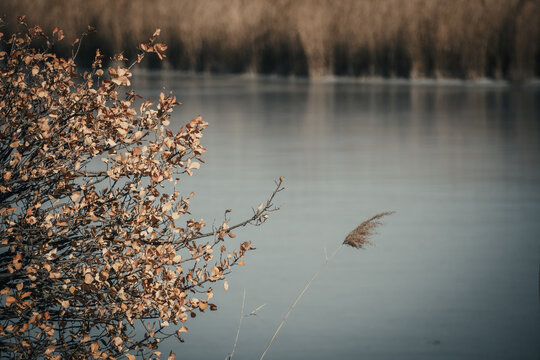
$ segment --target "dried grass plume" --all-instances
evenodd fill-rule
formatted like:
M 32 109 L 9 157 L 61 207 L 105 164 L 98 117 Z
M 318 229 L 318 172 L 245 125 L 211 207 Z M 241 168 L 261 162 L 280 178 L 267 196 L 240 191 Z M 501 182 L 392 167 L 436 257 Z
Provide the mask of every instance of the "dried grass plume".
M 349 233 L 344 240 L 343 244 L 348 245 L 352 247 L 361 249 L 368 245 L 372 245 L 369 239 L 374 233 L 375 229 L 383 223 L 379 220 L 385 216 L 393 214 L 395 212 L 382 212 L 361 223 L 361 224 Z

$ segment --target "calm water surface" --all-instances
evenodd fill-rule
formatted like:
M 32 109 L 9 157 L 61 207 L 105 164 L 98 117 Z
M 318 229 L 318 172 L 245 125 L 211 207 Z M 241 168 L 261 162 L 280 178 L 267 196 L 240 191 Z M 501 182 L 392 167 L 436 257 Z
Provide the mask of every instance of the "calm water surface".
M 233 208 L 233 220 L 241 221 L 273 190 L 273 180 L 284 175 L 286 188 L 275 201 L 281 208 L 263 227 L 238 230 L 236 241 L 252 240 L 258 249 L 247 256 L 245 268 L 237 268 L 229 279 L 229 292 L 217 284 L 214 298 L 221 310 L 204 314 L 187 324 L 189 329 L 185 344 L 166 344 L 165 354 L 172 348 L 180 359 L 224 359 L 233 346 L 242 302 L 242 291 L 246 289 L 246 313 L 266 303 L 256 316 L 245 317 L 234 359 L 258 359 L 287 309 L 328 252 L 336 248 L 351 229 L 376 212 L 395 210 L 373 240 L 377 245 L 364 251 L 344 248 L 314 282 L 281 331 L 265 359 L 538 359 L 540 354 L 539 266 L 540 246 L 540 86 L 503 86 L 495 84 L 376 83 L 223 77 L 193 77 L 166 72 L 138 74 L 133 82 L 143 96 L 154 96 L 164 89 L 173 91 L 184 105 L 176 110 L 171 126 L 177 128 L 200 113 L 210 124 L 203 139 L 206 164 L 182 185 L 185 192 L 196 192 L 192 207 L 193 217 L 219 223 L 225 209 Z

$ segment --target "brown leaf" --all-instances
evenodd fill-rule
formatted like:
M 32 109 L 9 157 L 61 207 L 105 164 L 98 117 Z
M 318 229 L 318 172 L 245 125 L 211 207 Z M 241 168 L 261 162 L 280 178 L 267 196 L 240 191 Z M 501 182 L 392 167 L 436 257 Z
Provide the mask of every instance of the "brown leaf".
M 15 302 L 16 302 L 16 298 L 12 296 L 7 296 L 5 300 L 6 304 L 7 307 L 8 305 L 8 307 Z
M 13 265 L 14 266 L 16 270 L 20 270 L 22 267 L 22 255 L 21 253 L 17 253 L 15 257 L 14 257 L 12 261 Z
M 85 276 L 84 282 L 87 284 L 91 284 L 94 280 L 94 277 L 89 273 L 88 272 Z
M 75 192 L 71 197 L 71 198 L 73 202 L 77 202 L 82 196 L 79 192 Z
M 48 355 L 52 353 L 56 348 L 56 346 L 54 345 L 50 345 L 46 348 L 45 353 L 45 355 Z

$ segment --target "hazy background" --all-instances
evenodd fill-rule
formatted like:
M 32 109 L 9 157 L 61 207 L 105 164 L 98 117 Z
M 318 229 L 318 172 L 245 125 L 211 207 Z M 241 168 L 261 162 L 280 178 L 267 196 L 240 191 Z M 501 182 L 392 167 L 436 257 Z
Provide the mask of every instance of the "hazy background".
M 56 25 L 66 31 L 66 46 L 90 24 L 100 31 L 89 38 L 90 48 L 83 48 L 87 61 L 93 58 L 93 50 L 97 45 L 109 55 L 120 50 L 132 57 L 139 43 L 147 39 L 158 26 L 162 29 L 162 38 L 169 45 L 168 60 L 162 65 L 176 69 L 206 72 L 262 73 L 267 74 L 380 76 L 413 78 L 424 77 L 490 78 L 519 80 L 540 76 L 540 2 L 536 0 L 231 0 L 176 1 L 164 0 L 149 1 L 141 0 L 59 0 L 55 1 L 33 0 L 2 0 L 0 4 L 0 13 L 8 16 L 10 26 L 16 25 L 15 16 L 26 14 L 30 23 L 37 23 L 50 29 Z M 150 62 L 148 66 L 162 66 L 156 62 Z

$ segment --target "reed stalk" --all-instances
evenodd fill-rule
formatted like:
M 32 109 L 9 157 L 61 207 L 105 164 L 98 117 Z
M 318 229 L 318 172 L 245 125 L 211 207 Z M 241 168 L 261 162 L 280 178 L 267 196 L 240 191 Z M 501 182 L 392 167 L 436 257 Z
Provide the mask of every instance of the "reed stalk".
M 330 255 L 326 257 L 325 262 L 318 268 L 310 279 L 303 288 L 290 307 L 275 331 L 260 358 L 262 360 L 269 350 L 277 335 L 285 323 L 289 316 L 308 289 L 319 274 L 335 256 L 341 249 L 345 245 L 362 250 L 366 245 L 370 245 L 372 244 L 369 239 L 377 227 L 381 225 L 380 219 L 385 216 L 392 214 L 394 212 L 384 212 L 378 214 L 363 222 L 348 234 L 345 239 Z
M 246 291 L 244 287 L 242 302 L 240 316 L 238 327 L 235 339 L 231 353 L 227 356 L 225 360 L 232 360 L 233 356 L 235 352 L 238 341 L 240 330 L 241 330 L 242 322 L 244 315 L 244 307 L 245 305 Z

